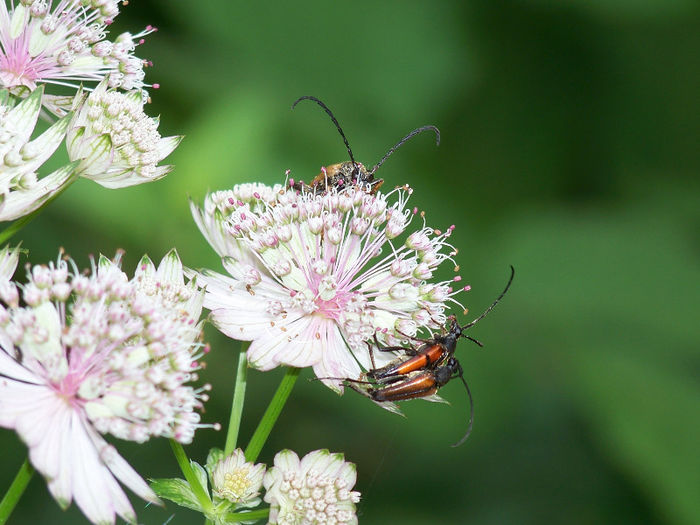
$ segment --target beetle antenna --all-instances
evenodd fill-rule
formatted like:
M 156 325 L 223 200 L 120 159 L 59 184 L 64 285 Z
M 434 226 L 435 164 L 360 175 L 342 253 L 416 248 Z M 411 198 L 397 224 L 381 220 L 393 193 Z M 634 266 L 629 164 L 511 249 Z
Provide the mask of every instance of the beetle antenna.
M 457 447 L 463 444 L 467 439 L 471 433 L 473 427 L 474 413 L 474 407 L 473 398 L 467 383 L 463 376 L 463 372 L 460 364 L 458 372 L 458 375 L 464 384 L 468 395 L 470 406 L 469 420 L 467 430 L 464 436 L 456 443 L 450 446 Z
M 464 335 L 460 336 L 463 337 L 477 344 L 477 345 L 481 347 L 485 346 L 478 340 L 468 335 Z
M 299 102 L 303 100 L 310 100 L 314 102 L 320 106 L 329 116 L 339 132 L 343 140 L 346 147 L 351 160 L 354 165 L 357 165 L 352 152 L 348 141 L 340 125 L 335 117 L 331 111 L 322 101 L 315 97 L 311 96 L 302 96 L 295 101 L 292 106 L 293 110 Z
M 396 150 L 413 137 L 425 131 L 430 130 L 434 131 L 436 135 L 436 144 L 439 145 L 440 141 L 440 133 L 438 128 L 431 125 L 427 125 L 414 130 L 404 137 L 384 155 L 384 157 L 367 173 L 374 174 L 375 172 Z
M 482 319 L 491 311 L 495 308 L 495 307 L 506 294 L 510 287 L 514 277 L 515 271 L 513 266 L 511 264 L 511 274 L 506 286 L 499 296 L 496 299 L 481 315 L 472 321 L 465 325 L 461 327 L 462 332 L 474 325 Z M 460 336 L 473 340 L 469 337 L 465 335 Z

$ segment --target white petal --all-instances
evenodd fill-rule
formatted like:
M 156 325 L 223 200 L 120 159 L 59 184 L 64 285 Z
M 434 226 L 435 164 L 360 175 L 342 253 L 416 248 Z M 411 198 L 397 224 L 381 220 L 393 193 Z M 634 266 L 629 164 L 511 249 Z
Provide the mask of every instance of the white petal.
M 105 479 L 112 476 L 100 460 L 96 450 L 79 418 L 75 416 L 73 420 L 72 433 L 73 446 L 75 451 L 81 451 L 73 455 L 72 474 L 74 500 L 86 517 L 94 523 L 105 524 L 113 524 L 115 520 L 115 510 L 110 497 L 110 489 Z
M 39 384 L 43 382 L 43 381 L 26 368 L 20 364 L 2 349 L 0 349 L 0 375 L 28 383 Z M 0 377 L 0 386 L 4 378 Z M 0 406 L 0 415 L 2 412 L 2 406 Z
M 357 378 L 362 371 L 355 358 L 351 350 L 343 338 L 339 328 L 335 325 L 326 333 L 326 345 L 323 350 L 322 354 L 322 358 L 314 367 L 314 371 L 317 377 L 326 377 Z M 356 352 L 356 356 L 359 361 L 368 360 L 368 356 L 367 352 Z M 369 363 L 363 363 L 364 367 Z
M 72 431 L 67 427 L 64 431 L 60 432 L 60 442 L 58 446 L 56 462 L 57 464 L 57 472 L 54 478 L 48 481 L 48 487 L 51 493 L 61 507 L 65 509 L 71 503 L 73 487 L 72 480 L 73 449 L 72 438 Z
M 306 474 L 313 469 L 319 474 L 325 473 L 329 465 L 332 463 L 333 459 L 331 455 L 327 449 L 324 449 L 311 452 L 302 458 L 300 466 L 300 470 L 305 474 Z
M 16 190 L 11 192 L 0 208 L 0 221 L 10 221 L 26 215 L 36 210 L 63 189 L 75 179 L 74 169 L 78 162 L 67 165 L 42 178 L 30 190 Z
M 307 332 L 312 320 L 309 316 L 303 316 L 290 323 L 282 325 L 277 325 L 273 328 L 267 326 L 267 333 L 259 337 L 252 342 L 247 354 L 251 366 L 263 370 L 268 370 L 282 364 L 299 367 L 311 366 L 319 359 L 322 349 L 318 344 L 312 346 L 307 343 L 313 342 L 309 336 L 304 336 Z M 309 352 L 314 352 L 310 356 Z
M 173 248 L 164 256 L 159 265 L 157 272 L 157 276 L 158 280 L 180 285 L 184 285 L 183 267 L 177 251 Z
M 0 252 L 0 279 L 7 280 L 11 279 L 16 269 L 19 259 L 19 245 L 12 248 L 8 245 L 5 245 Z
M 18 135 L 15 139 L 17 142 L 22 144 L 28 141 L 36 124 L 41 108 L 41 100 L 43 93 L 43 86 L 36 89 L 26 98 L 9 111 L 5 116 L 3 120 L 3 125 L 10 129 L 14 130 Z
M 182 136 L 173 136 L 169 137 L 165 137 L 160 140 L 157 146 L 159 158 L 161 160 L 169 155 L 180 143 L 184 137 Z
M 275 455 L 274 462 L 274 466 L 284 471 L 299 471 L 301 463 L 297 454 L 290 450 L 284 450 Z
M 135 279 L 140 277 L 154 279 L 156 274 L 156 270 L 155 266 L 148 255 L 144 255 L 139 262 L 136 268 L 134 275 Z
M 113 447 L 106 442 L 92 427 L 87 427 L 87 431 L 95 447 L 99 450 L 106 450 L 102 455 L 102 459 L 104 463 L 114 475 L 120 481 L 137 495 L 143 499 L 156 504 L 163 504 L 143 479 L 116 451 Z
M 20 419 L 27 414 L 31 415 L 43 411 L 43 405 L 49 395 L 46 386 L 29 384 L 0 377 L 0 426 L 11 428 L 16 428 Z

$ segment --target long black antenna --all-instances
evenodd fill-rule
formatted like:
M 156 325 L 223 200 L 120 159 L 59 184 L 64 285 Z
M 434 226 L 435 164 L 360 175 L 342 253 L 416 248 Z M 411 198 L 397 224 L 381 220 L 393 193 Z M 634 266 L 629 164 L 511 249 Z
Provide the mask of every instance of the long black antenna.
M 513 266 L 511 264 L 511 274 L 507 284 L 505 288 L 502 292 L 492 304 L 478 317 L 469 323 L 461 327 L 462 332 L 463 331 L 472 326 L 485 317 L 500 301 L 504 297 L 512 283 L 514 277 L 515 271 Z M 472 339 L 465 335 L 463 337 L 470 339 Z
M 383 158 L 368 172 L 372 175 L 396 150 L 413 137 L 425 131 L 430 130 L 434 131 L 436 135 L 436 145 L 439 145 L 440 141 L 440 133 L 438 128 L 432 125 L 428 125 L 416 129 L 411 132 L 403 138 L 385 154 Z
M 322 101 L 315 97 L 311 96 L 302 96 L 295 101 L 292 106 L 293 110 L 299 102 L 303 100 L 310 100 L 318 104 L 329 116 L 339 132 L 346 146 L 348 153 L 353 164 L 355 165 L 357 164 L 355 160 L 348 141 L 342 129 L 337 120 L 331 111 Z
M 465 435 L 456 443 L 450 446 L 457 447 L 463 444 L 472 432 L 474 416 L 474 405 L 472 396 L 470 390 L 466 381 L 463 376 L 463 372 L 460 365 L 458 374 L 460 378 L 464 384 L 469 398 L 470 406 L 470 410 L 468 426 Z

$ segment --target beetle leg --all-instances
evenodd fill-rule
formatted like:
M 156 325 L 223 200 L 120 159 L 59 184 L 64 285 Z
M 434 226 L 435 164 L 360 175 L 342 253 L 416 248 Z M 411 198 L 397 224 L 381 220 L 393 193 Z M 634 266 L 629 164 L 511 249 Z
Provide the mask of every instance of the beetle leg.
M 382 346 L 380 342 L 379 342 L 375 332 L 374 337 L 376 349 L 379 351 L 386 352 L 401 351 L 411 356 L 417 355 L 418 353 L 416 349 L 412 347 L 394 346 Z M 376 368 L 373 363 L 373 367 Z

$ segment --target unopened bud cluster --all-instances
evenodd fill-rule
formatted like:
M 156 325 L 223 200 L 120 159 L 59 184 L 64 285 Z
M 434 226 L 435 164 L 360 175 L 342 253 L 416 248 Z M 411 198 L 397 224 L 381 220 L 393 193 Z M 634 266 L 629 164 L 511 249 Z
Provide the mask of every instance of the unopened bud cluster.
M 143 101 L 140 91 L 133 91 L 126 94 L 107 88 L 103 82 L 96 90 L 89 94 L 82 106 L 78 109 L 69 129 L 66 143 L 71 161 L 81 161 L 77 171 L 80 175 L 91 179 L 106 187 L 113 188 L 128 186 L 159 179 L 171 171 L 171 166 L 158 166 L 159 162 L 173 151 L 182 137 L 162 138 L 157 130 L 158 120 L 147 116 L 143 110 Z

